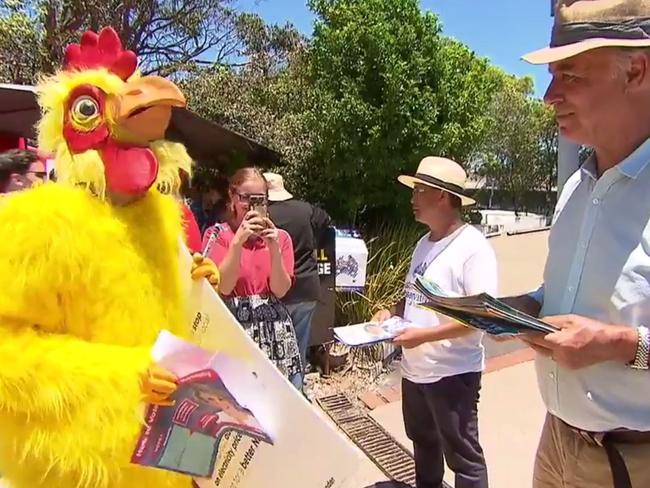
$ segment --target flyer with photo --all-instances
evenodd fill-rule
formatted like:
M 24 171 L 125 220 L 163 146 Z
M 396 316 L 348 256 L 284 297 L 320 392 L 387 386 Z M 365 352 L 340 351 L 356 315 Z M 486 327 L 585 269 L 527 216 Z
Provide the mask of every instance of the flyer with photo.
M 213 473 L 221 444 L 225 434 L 234 433 L 272 445 L 272 440 L 249 409 L 241 405 L 224 383 L 215 369 L 216 356 L 163 331 L 154 347 L 160 364 L 170 371 L 179 375 L 178 388 L 170 398 L 175 402 L 173 406 L 148 406 L 142 431 L 132 458 L 133 463 L 165 469 L 199 477 L 208 477 Z
M 333 328 L 333 332 L 336 339 L 343 344 L 350 346 L 356 346 L 367 345 L 385 341 L 390 341 L 400 332 L 409 326 L 408 322 L 399 317 L 392 317 L 380 323 L 374 322 L 369 322 L 340 327 Z

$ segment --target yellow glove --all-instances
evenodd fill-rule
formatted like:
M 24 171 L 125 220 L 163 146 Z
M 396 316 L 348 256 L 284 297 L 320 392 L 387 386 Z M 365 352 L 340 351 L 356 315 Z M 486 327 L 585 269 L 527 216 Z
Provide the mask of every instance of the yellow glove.
M 151 365 L 143 374 L 141 380 L 141 390 L 145 402 L 148 403 L 163 406 L 171 406 L 175 402 L 168 397 L 175 392 L 177 388 L 177 377 L 169 371 L 157 365 Z
M 198 280 L 205 277 L 215 290 L 218 290 L 218 286 L 220 281 L 220 273 L 216 264 L 209 257 L 205 257 L 198 253 L 193 253 L 193 261 L 191 271 L 192 280 Z

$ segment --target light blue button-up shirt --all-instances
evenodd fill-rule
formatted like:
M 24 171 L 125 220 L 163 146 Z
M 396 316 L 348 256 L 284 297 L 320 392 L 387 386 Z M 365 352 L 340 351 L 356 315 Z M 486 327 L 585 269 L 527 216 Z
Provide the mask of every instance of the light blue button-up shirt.
M 538 297 L 543 303 L 541 315 L 577 314 L 613 324 L 623 324 L 632 327 L 650 324 L 650 139 L 622 162 L 598 178 L 594 158 L 589 159 L 567 182 L 558 203 L 549 239 L 549 252 L 544 274 L 544 284 Z M 608 362 L 577 370 L 568 370 L 546 357 L 537 357 L 536 364 L 539 387 L 548 411 L 571 425 L 586 430 L 600 432 L 623 428 L 650 432 L 650 371 L 637 371 L 622 363 Z

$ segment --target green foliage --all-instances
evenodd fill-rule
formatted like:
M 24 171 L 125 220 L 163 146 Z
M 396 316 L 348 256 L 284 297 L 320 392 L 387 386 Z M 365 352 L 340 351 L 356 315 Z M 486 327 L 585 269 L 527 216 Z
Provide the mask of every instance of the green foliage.
M 113 25 L 128 46 L 140 54 L 142 70 L 172 76 L 184 90 L 192 111 L 250 137 L 283 154 L 282 172 L 292 193 L 325 207 L 339 224 L 374 225 L 411 218 L 408 191 L 396 183 L 397 175 L 413 172 L 423 155 L 449 156 L 510 194 L 516 209 L 526 208 L 526 193 L 532 189 L 554 192 L 557 154 L 557 133 L 551 111 L 531 97 L 533 80 L 510 77 L 457 41 L 443 36 L 437 15 L 420 11 L 418 0 L 311 0 L 309 4 L 317 17 L 312 38 L 306 39 L 290 25 L 267 25 L 259 16 L 236 10 L 233 0 L 6 0 L 0 7 L 0 82 L 33 83 L 39 71 L 50 72 L 59 65 L 65 44 L 78 39 L 84 29 Z M 233 167 L 246 162 L 235 160 L 218 166 Z
M 405 171 L 413 171 L 421 158 L 429 154 L 447 155 L 463 162 L 481 139 L 486 127 L 483 115 L 498 83 L 499 73 L 460 43 L 441 36 L 439 22 L 434 14 L 421 12 L 417 0 L 313 0 L 310 5 L 317 15 L 311 51 L 311 77 L 317 92 L 316 106 L 312 112 L 312 129 L 317 135 L 312 154 L 304 163 L 303 173 L 309 173 L 308 193 L 324 201 L 335 217 L 342 221 L 377 220 L 405 215 L 407 199 L 401 192 L 392 190 L 396 176 Z M 342 198 L 341 188 L 352 188 Z
M 412 252 L 418 240 L 427 230 L 422 227 L 410 221 L 406 223 L 388 223 L 375 230 L 375 236 L 368 241 L 369 257 L 367 271 L 366 287 L 364 293 L 337 292 L 337 306 L 336 325 L 342 325 L 367 321 L 378 309 L 391 307 L 403 298 L 404 281 L 410 265 Z
M 486 178 L 491 185 L 509 193 L 515 212 L 526 209 L 526 196 L 531 191 L 543 191 L 552 192 L 556 181 L 557 147 L 557 130 L 552 111 L 540 101 L 531 97 L 532 87 L 532 80 L 509 77 L 493 99 L 489 112 L 489 129 L 483 145 L 477 172 Z M 551 206 L 551 198 L 546 201 Z
M 262 52 L 249 51 L 251 62 L 240 68 L 220 67 L 198 70 L 179 82 L 188 100 L 189 107 L 201 115 L 262 143 L 281 153 L 286 164 L 282 171 L 291 180 L 291 171 L 309 151 L 313 138 L 307 127 L 306 119 L 310 104 L 310 86 L 306 84 L 303 76 L 304 68 L 305 46 L 303 40 L 297 40 L 280 50 L 276 47 L 268 51 L 262 43 Z M 292 193 L 301 194 L 299 185 L 293 184 Z M 285 37 L 291 37 L 291 27 L 285 26 Z M 284 59 L 285 68 L 278 68 L 278 64 Z
M 14 1 L 0 8 L 0 80 L 9 81 L 19 84 L 24 84 L 32 82 L 35 74 L 40 70 L 43 54 L 40 48 L 42 36 L 34 27 L 32 20 L 28 14 L 23 8 L 23 3 Z
M 51 73 L 61 65 L 65 46 L 72 42 L 78 42 L 81 34 L 88 29 L 98 30 L 105 26 L 111 26 L 116 29 L 125 46 L 137 52 L 141 58 L 140 69 L 146 74 L 155 72 L 166 76 L 202 65 L 238 63 L 247 58 L 247 48 L 259 40 L 260 24 L 265 28 L 263 21 L 256 15 L 237 12 L 232 6 L 233 0 L 13 0 L 0 7 L 0 76 L 4 82 L 33 83 L 39 72 Z M 278 29 L 273 41 L 280 44 L 292 41 L 282 37 L 283 29 Z

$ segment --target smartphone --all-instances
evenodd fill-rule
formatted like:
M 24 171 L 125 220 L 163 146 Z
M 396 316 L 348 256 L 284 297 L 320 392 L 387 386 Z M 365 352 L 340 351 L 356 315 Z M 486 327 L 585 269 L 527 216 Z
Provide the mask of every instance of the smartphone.
M 263 218 L 267 218 L 268 214 L 267 201 L 265 195 L 249 195 L 249 206 L 250 210 L 256 211 Z

